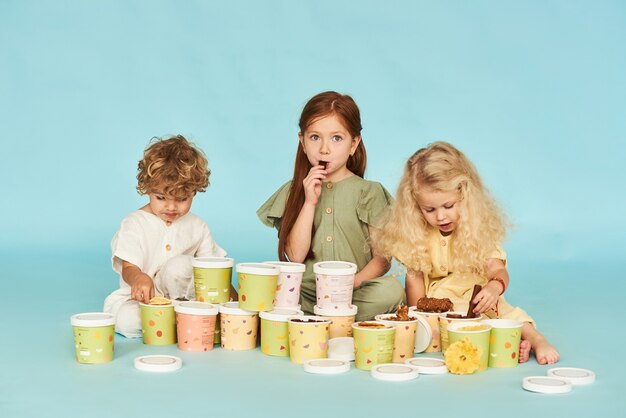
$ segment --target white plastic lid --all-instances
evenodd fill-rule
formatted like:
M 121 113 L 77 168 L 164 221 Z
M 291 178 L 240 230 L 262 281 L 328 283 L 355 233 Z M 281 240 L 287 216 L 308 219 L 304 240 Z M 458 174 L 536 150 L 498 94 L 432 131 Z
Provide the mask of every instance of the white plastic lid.
M 444 374 L 448 373 L 448 369 L 443 359 L 428 357 L 414 357 L 405 361 L 405 365 L 406 364 L 416 367 L 420 374 Z
M 531 376 L 523 379 L 522 388 L 528 391 L 541 393 L 552 394 L 566 393 L 571 391 L 572 385 L 564 379 L 544 376 Z
M 177 370 L 182 367 L 182 360 L 178 357 L 167 355 L 148 355 L 135 358 L 134 363 L 135 368 L 139 370 L 151 372 L 169 372 Z
M 219 308 L 219 312 L 221 313 L 235 315 L 253 315 L 257 316 L 258 314 L 257 312 L 244 310 L 239 308 L 239 304 L 236 300 L 232 302 L 227 302 L 220 304 Z
M 594 382 L 596 377 L 594 372 L 585 369 L 564 367 L 557 368 L 548 369 L 547 374 L 548 376 L 565 380 L 574 385 L 583 385 L 590 384 Z
M 219 312 L 219 307 L 220 306 L 204 302 L 192 301 L 183 301 L 175 305 L 175 311 L 182 314 L 199 315 L 206 316 L 217 315 Z
M 334 359 L 323 358 L 321 359 L 314 359 L 308 360 L 303 363 L 304 372 L 319 374 L 338 374 L 348 372 L 350 369 L 350 362 L 342 360 Z
M 426 319 L 421 316 L 418 316 L 418 325 L 416 333 L 414 349 L 414 353 L 420 353 L 424 351 L 429 345 L 431 341 L 432 337 L 432 330 Z
M 385 364 L 379 364 L 372 367 L 371 372 L 372 377 L 380 380 L 389 381 L 406 381 L 418 378 L 419 374 L 417 368 L 406 364 L 387 363 Z
M 282 308 L 278 308 L 271 311 L 265 311 L 259 312 L 260 318 L 266 320 L 282 322 L 287 322 L 291 317 L 299 315 L 303 315 L 303 311 L 296 309 Z
M 349 361 L 355 361 L 355 356 L 354 339 L 351 337 L 336 337 L 328 340 L 328 358 Z
M 94 327 L 98 327 L 114 325 L 115 323 L 115 318 L 112 314 L 100 312 L 94 312 L 90 313 L 84 313 L 76 314 L 71 317 L 71 326 Z
M 235 270 L 239 273 L 251 274 L 254 275 L 277 276 L 280 274 L 280 268 L 277 266 L 265 263 L 238 263 Z
M 355 305 L 351 305 L 346 308 L 322 308 L 316 305 L 314 307 L 314 314 L 322 316 L 356 316 L 359 308 Z
M 301 273 L 306 271 L 306 266 L 301 263 L 290 262 L 274 261 L 267 261 L 263 264 L 269 264 L 274 265 L 279 267 L 281 272 L 288 273 Z
M 232 268 L 234 265 L 234 259 L 230 258 L 218 257 L 199 257 L 193 259 L 192 263 L 192 267 L 207 268 Z
M 357 265 L 353 263 L 338 261 L 328 261 L 326 262 L 319 262 L 314 264 L 313 269 L 314 273 L 318 274 L 337 275 L 349 275 L 357 273 Z

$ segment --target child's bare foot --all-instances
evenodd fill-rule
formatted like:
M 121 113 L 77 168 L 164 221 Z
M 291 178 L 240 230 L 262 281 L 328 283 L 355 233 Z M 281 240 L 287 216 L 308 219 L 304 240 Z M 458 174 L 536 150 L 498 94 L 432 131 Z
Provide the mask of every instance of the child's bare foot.
M 518 355 L 519 363 L 523 363 L 527 362 L 530 356 L 531 346 L 530 342 L 527 340 L 523 340 L 520 342 L 519 357 Z
M 533 348 L 537 362 L 542 365 L 549 364 L 553 364 L 559 361 L 560 355 L 558 351 L 544 338 L 540 338 L 535 344 Z

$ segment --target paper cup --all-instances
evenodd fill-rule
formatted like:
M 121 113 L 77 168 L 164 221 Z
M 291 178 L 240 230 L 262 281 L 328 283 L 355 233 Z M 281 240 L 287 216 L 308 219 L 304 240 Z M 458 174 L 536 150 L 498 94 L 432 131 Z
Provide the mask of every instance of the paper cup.
M 140 302 L 140 308 L 143 340 L 144 344 L 151 345 L 171 345 L 177 342 L 175 313 L 174 308 L 174 304 L 164 305 L 153 305 L 145 304 Z
M 260 263 L 239 263 L 236 267 L 238 275 L 239 303 L 239 308 L 251 311 L 270 311 L 274 309 L 273 301 L 276 292 L 278 277 L 280 273 L 279 267 L 273 265 Z
M 90 364 L 105 363 L 111 361 L 113 357 L 114 345 L 115 319 L 112 314 L 96 312 L 94 313 L 83 313 L 74 315 L 70 318 L 73 331 L 76 359 L 79 363 L 86 364 Z
M 397 316 L 394 314 L 381 314 L 375 316 L 376 321 L 395 327 L 395 335 L 392 362 L 397 363 L 403 363 L 408 359 L 413 358 L 414 347 L 418 324 L 418 319 L 416 314 L 410 321 L 396 321 L 387 319 Z
M 304 314 L 301 310 L 297 309 L 279 308 L 272 311 L 259 313 L 261 330 L 261 350 L 265 355 L 289 357 L 289 348 L 288 319 L 295 316 Z
M 258 316 L 257 312 L 248 311 L 240 308 L 238 302 L 227 302 L 220 305 L 221 339 L 221 347 L 228 350 L 238 351 L 243 350 L 248 350 L 256 348 L 258 328 Z
M 472 322 L 461 322 L 453 323 L 448 326 L 449 343 L 451 345 L 458 341 L 463 340 L 466 336 L 479 349 L 480 357 L 480 364 L 477 371 L 483 371 L 487 369 L 489 356 L 489 343 L 491 326 L 480 322 L 474 321 Z M 481 326 L 484 329 L 473 329 Z
M 431 340 L 429 344 L 423 352 L 441 352 L 441 343 L 439 321 L 439 317 L 441 313 L 420 312 L 415 309 L 415 307 L 410 307 L 410 312 L 414 313 L 418 315 L 427 321 L 430 326 L 431 330 Z
M 184 351 L 199 352 L 212 350 L 214 345 L 214 336 L 216 317 L 219 311 L 219 306 L 203 302 L 188 301 L 190 302 L 180 302 L 175 307 L 177 330 L 178 348 Z
M 357 269 L 356 264 L 338 261 L 328 261 L 314 264 L 313 268 L 316 280 L 316 292 L 317 306 L 324 309 L 327 308 L 349 308 L 352 302 L 354 280 Z
M 327 318 L 332 321 L 329 330 L 330 338 L 349 337 L 353 337 L 352 325 L 355 321 L 355 319 L 358 309 L 356 305 L 351 305 L 347 308 L 320 308 L 317 304 L 314 308 L 315 315 Z
M 503 319 L 489 319 L 489 320 L 480 321 L 491 326 L 490 337 L 489 359 L 488 363 L 489 367 L 500 368 L 510 368 L 519 365 L 519 353 L 521 334 L 523 323 L 518 321 Z
M 377 364 L 390 363 L 393 357 L 393 347 L 395 335 L 395 327 L 376 321 L 362 321 L 352 325 L 354 338 L 355 352 L 355 366 L 360 369 L 365 370 L 369 370 Z M 367 327 L 366 324 L 377 324 L 382 327 L 376 328 Z
M 289 319 L 288 324 L 290 358 L 293 363 L 301 364 L 308 360 L 327 357 L 330 320 L 315 316 L 301 315 Z M 300 322 L 302 321 L 316 321 L 314 322 Z
M 441 340 L 441 351 L 445 353 L 446 350 L 449 345 L 449 339 L 447 330 L 448 326 L 452 323 L 461 322 L 465 322 L 480 321 L 483 317 L 483 315 L 477 318 L 469 318 L 465 319 L 457 318 L 450 318 L 447 316 L 451 314 L 462 315 L 466 315 L 466 312 L 447 312 L 445 313 L 439 314 L 440 342 Z
M 274 308 L 290 308 L 297 307 L 299 303 L 301 284 L 303 275 L 306 269 L 305 265 L 300 263 L 273 261 L 264 263 L 278 266 L 280 270 L 274 301 Z
M 199 258 L 194 258 L 192 263 L 196 298 L 197 301 L 218 304 L 229 301 L 230 297 L 230 292 L 232 269 L 235 261 L 231 258 L 209 257 L 201 257 Z

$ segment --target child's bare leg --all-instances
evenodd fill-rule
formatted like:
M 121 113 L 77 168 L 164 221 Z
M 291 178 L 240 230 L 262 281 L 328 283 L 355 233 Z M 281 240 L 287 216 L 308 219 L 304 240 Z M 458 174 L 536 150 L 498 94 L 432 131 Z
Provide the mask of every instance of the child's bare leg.
M 559 361 L 560 356 L 558 352 L 548 341 L 545 337 L 541 334 L 529 323 L 524 323 L 522 330 L 522 339 L 528 341 L 535 354 L 536 359 L 539 364 L 553 364 Z M 521 345 L 520 347 L 520 363 L 522 358 Z
M 523 363 L 527 362 L 530 356 L 531 346 L 529 341 L 524 339 L 520 342 L 519 356 L 518 357 L 519 363 Z

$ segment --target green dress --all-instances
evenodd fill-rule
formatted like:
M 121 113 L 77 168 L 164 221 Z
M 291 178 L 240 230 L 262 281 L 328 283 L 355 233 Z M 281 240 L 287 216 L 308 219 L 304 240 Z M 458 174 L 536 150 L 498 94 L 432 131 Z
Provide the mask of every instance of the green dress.
M 313 272 L 313 265 L 318 262 L 335 260 L 356 263 L 359 272 L 372 258 L 372 252 L 370 247 L 368 226 L 379 227 L 381 220 L 391 203 L 392 197 L 380 183 L 365 180 L 355 175 L 335 183 L 324 182 L 315 212 L 314 219 L 315 230 L 311 247 L 313 256 L 305 261 L 306 269 L 303 278 L 300 300 L 304 313 L 312 314 L 315 303 L 315 280 Z M 405 292 L 399 281 L 391 275 L 365 281 L 353 294 L 353 303 L 358 307 L 357 320 L 372 319 L 376 314 L 394 312 L 400 303 L 406 303 Z M 286 202 L 291 185 L 290 180 L 280 188 L 258 209 L 257 214 L 265 225 L 279 229 Z

